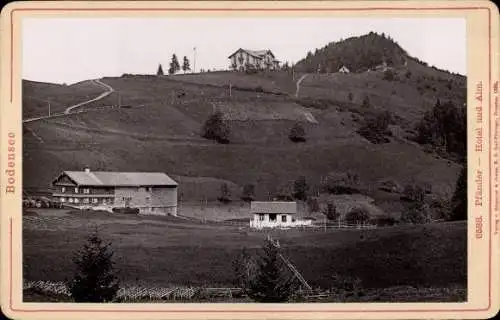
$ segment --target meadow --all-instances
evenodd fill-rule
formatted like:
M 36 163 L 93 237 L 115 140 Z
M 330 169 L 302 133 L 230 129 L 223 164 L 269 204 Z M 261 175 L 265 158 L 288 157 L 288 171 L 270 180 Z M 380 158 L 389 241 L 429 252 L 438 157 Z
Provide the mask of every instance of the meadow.
M 103 239 L 111 242 L 120 279 L 124 285 L 134 285 L 168 287 L 177 286 L 234 287 L 232 263 L 245 247 L 250 253 L 256 253 L 264 242 L 268 234 L 279 240 L 285 255 L 291 260 L 311 286 L 315 288 L 329 289 L 336 284 L 335 276 L 359 279 L 363 289 L 380 289 L 401 286 L 412 286 L 416 288 L 466 288 L 467 227 L 465 222 L 453 222 L 422 225 L 410 225 L 373 229 L 354 230 L 314 229 L 255 231 L 243 225 L 236 226 L 217 223 L 203 223 L 199 220 L 170 217 L 136 216 L 89 212 L 69 212 L 63 209 L 36 209 L 37 215 L 24 216 L 23 221 L 23 269 L 25 281 L 64 281 L 72 277 L 74 270 L 71 259 L 75 251 L 81 247 L 88 235 L 96 230 Z

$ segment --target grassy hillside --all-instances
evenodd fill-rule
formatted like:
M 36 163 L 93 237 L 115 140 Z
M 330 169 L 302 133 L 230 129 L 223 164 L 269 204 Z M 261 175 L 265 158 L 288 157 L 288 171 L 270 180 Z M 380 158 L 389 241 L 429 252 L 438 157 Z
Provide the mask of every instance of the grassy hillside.
M 48 104 L 50 100 L 51 113 L 59 113 L 64 111 L 67 107 L 93 98 L 105 91 L 102 87 L 95 84 L 90 81 L 85 81 L 70 85 L 63 85 L 23 80 L 22 86 L 23 102 L 23 119 L 48 115 Z
M 86 165 L 102 170 L 127 170 L 164 171 L 172 175 L 208 177 L 227 180 L 241 187 L 248 182 L 256 184 L 257 195 L 262 198 L 285 187 L 289 187 L 298 176 L 305 175 L 312 186 L 319 184 L 321 177 L 332 171 L 340 172 L 349 170 L 358 174 L 364 186 L 374 186 L 381 178 L 391 178 L 403 184 L 413 181 L 431 183 L 437 192 L 448 194 L 453 190 L 460 166 L 427 153 L 419 146 L 401 137 L 393 137 L 388 144 L 372 144 L 356 133 L 366 116 L 376 111 L 359 106 L 359 98 L 372 92 L 374 109 L 389 109 L 395 114 L 395 127 L 409 128 L 406 122 L 415 122 L 419 117 L 417 95 L 408 84 L 398 83 L 400 89 L 394 95 L 388 89 L 390 85 L 374 76 L 348 75 L 341 77 L 312 76 L 305 79 L 299 100 L 285 95 L 252 91 L 253 76 L 237 75 L 242 79 L 247 78 L 247 88 L 241 82 L 242 90 L 234 89 L 230 98 L 228 88 L 212 83 L 213 75 L 207 74 L 191 75 L 192 84 L 166 77 L 136 76 L 103 79 L 119 93 L 122 105 L 133 107 L 98 110 L 26 124 L 28 129 L 24 137 L 24 187 L 46 189 L 52 178 L 62 170 L 77 170 Z M 231 127 L 231 144 L 221 145 L 199 137 L 204 122 L 215 110 L 225 111 Z M 308 139 L 305 144 L 295 144 L 288 140 L 289 129 L 297 122 L 303 123 Z M 353 101 L 344 102 L 340 96 L 349 90 L 355 93 Z M 398 97 L 404 87 L 412 98 L 407 100 Z M 205 195 L 189 193 L 191 200 L 200 200 Z M 392 102 L 387 104 L 378 104 L 375 95 Z M 319 101 L 324 104 L 321 108 L 309 106 L 311 101 Z M 284 79 L 288 73 L 270 73 L 278 79 Z M 372 82 L 380 87 L 378 91 L 363 84 Z M 219 73 L 216 78 L 232 77 L 233 73 Z M 116 97 L 110 97 L 104 104 L 112 104 Z M 39 165 L 45 163 L 44 170 L 40 170 Z M 206 76 L 205 84 L 199 82 Z
M 97 224 L 104 239 L 112 241 L 117 266 L 121 271 L 120 276 L 123 282 L 128 284 L 139 283 L 159 286 L 182 285 L 232 286 L 231 263 L 244 246 L 252 253 L 262 245 L 267 233 L 239 229 L 235 227 L 184 221 L 168 217 L 137 217 L 96 214 L 74 213 L 69 215 L 60 210 L 53 212 L 41 210 L 38 216 L 24 218 L 23 231 L 24 276 L 26 280 L 45 280 L 60 281 L 71 277 L 73 269 L 70 257 Z M 466 287 L 466 224 L 462 222 L 365 230 L 324 231 L 276 230 L 272 232 L 273 238 L 278 239 L 286 254 L 297 267 L 311 285 L 326 288 L 334 284 L 333 275 L 360 278 L 363 288 L 381 288 L 404 285 L 412 285 L 416 287 Z

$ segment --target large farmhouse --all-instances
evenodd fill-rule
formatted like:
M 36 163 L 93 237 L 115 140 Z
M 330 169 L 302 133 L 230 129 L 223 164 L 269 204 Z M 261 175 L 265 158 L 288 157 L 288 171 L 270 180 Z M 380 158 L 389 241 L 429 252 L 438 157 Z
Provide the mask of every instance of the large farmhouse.
M 177 192 L 178 184 L 164 173 L 152 172 L 115 172 L 91 171 L 87 168 L 83 171 L 63 171 L 52 183 L 54 188 L 53 197 L 66 206 L 81 208 L 92 208 L 110 211 L 114 208 L 138 208 L 141 214 L 177 215 Z
M 250 221 L 250 227 L 259 229 L 266 228 L 284 228 L 311 225 L 312 221 L 310 220 L 300 220 L 295 217 L 297 210 L 297 206 L 296 202 L 273 201 L 265 202 L 259 202 L 255 201 L 251 202 L 250 213 L 254 216 Z
M 260 70 L 260 69 L 277 70 L 279 67 L 279 61 L 275 57 L 271 50 L 250 50 L 241 48 L 229 56 L 231 69 L 240 71 L 244 71 L 252 68 Z

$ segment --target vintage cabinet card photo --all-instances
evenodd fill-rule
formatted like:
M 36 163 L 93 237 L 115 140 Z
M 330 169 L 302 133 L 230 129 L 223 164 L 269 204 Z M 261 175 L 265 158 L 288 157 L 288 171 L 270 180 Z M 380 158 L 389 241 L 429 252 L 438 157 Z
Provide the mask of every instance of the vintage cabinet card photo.
M 499 310 L 499 116 L 499 8 L 487 1 L 23 1 L 7 4 L 1 11 L 0 197 L 1 219 L 1 312 L 13 319 L 408 319 L 483 319 L 493 317 Z

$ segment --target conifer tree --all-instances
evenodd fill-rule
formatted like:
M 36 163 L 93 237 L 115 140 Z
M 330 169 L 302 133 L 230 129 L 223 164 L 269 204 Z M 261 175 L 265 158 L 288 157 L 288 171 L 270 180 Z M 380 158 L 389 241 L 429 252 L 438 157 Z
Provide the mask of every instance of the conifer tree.
M 187 72 L 185 71 L 189 71 L 191 70 L 190 67 L 190 62 L 188 58 L 186 57 L 188 56 L 184 56 L 183 61 L 182 69 L 185 74 Z
M 275 246 L 271 240 L 267 240 L 262 249 L 261 258 L 257 261 L 257 265 L 254 277 L 248 281 L 247 290 L 248 296 L 252 299 L 258 302 L 270 302 L 268 303 L 284 302 L 288 301 L 294 292 L 295 286 L 293 275 L 286 268 L 286 266 L 280 256 L 280 249 Z
M 84 244 L 83 248 L 76 252 L 73 261 L 76 266 L 76 272 L 74 277 L 68 287 L 75 302 L 109 302 L 113 300 L 119 288 L 119 283 L 114 268 L 112 259 L 113 253 L 110 247 L 111 243 L 104 244 L 97 234 L 96 232 L 87 238 L 87 242 Z
M 164 74 L 163 69 L 161 64 L 160 63 L 157 71 L 157 76 L 163 76 Z
M 173 54 L 171 59 L 169 71 L 168 71 L 170 75 L 174 74 L 180 70 L 180 66 L 176 54 Z

